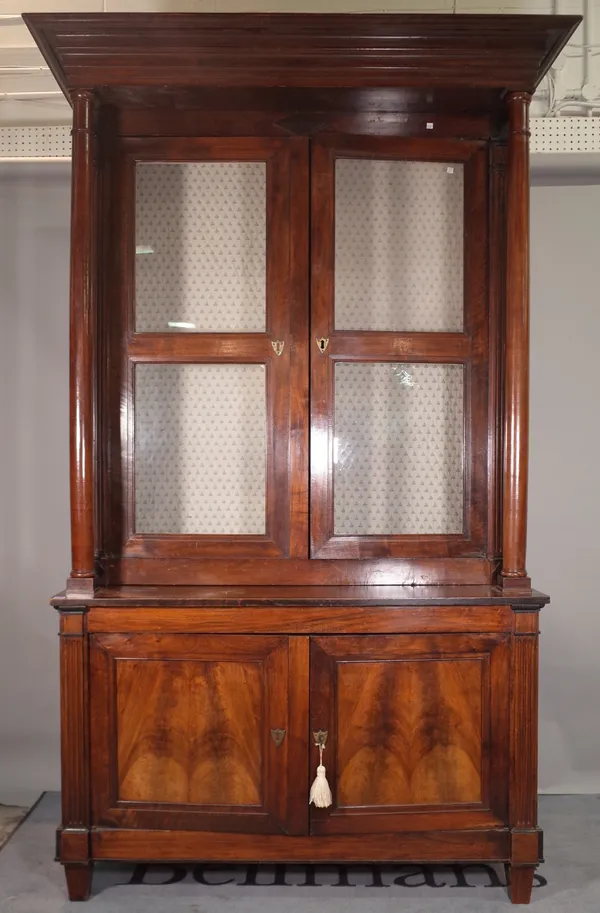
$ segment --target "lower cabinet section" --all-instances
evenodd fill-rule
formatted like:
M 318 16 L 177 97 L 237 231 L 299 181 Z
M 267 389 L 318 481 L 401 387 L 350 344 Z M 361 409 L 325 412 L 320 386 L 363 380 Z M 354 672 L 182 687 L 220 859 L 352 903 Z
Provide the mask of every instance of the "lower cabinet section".
M 263 862 L 504 862 L 510 866 L 513 899 L 526 900 L 541 852 L 536 814 L 537 612 L 483 607 L 478 617 L 487 631 L 455 630 L 471 621 L 469 608 L 429 608 L 353 611 L 333 621 L 315 609 L 278 610 L 283 633 L 270 633 L 271 609 L 240 610 L 244 633 L 230 633 L 234 618 L 220 610 L 188 610 L 180 622 L 177 610 L 140 610 L 136 613 L 70 611 L 61 618 L 61 680 L 63 767 L 63 824 L 58 833 L 58 858 L 65 864 L 71 897 L 85 897 L 94 860 Z M 309 805 L 310 788 L 320 760 L 316 740 L 324 742 L 323 759 L 333 801 L 326 809 Z M 154 619 L 162 630 L 150 630 Z
M 507 823 L 508 775 L 508 635 L 291 636 L 174 634 L 100 634 L 91 636 L 90 655 L 93 824 L 103 826 L 230 831 L 240 833 L 351 834 L 502 827 Z M 319 761 L 314 732 L 325 733 L 324 761 L 334 800 L 329 808 L 308 807 L 309 788 Z

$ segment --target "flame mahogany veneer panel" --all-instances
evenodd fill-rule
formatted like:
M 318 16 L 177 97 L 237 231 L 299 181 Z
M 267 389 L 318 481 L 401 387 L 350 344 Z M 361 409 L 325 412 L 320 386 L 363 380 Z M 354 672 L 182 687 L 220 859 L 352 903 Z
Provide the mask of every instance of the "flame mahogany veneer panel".
M 174 803 L 201 805 L 261 805 L 262 792 L 263 670 L 260 663 L 216 661 L 127 659 L 116 662 L 119 799 L 128 801 Z
M 468 658 L 352 662 L 340 663 L 337 670 L 338 703 L 337 718 L 338 804 L 347 807 L 422 805 L 446 805 L 456 803 L 479 803 L 482 798 L 482 769 L 483 713 L 485 661 L 478 657 Z

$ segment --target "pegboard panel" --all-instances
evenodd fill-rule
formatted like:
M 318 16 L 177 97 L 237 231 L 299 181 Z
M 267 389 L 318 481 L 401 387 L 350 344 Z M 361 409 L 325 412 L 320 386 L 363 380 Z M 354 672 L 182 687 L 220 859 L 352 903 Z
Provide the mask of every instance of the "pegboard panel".
M 18 126 L 13 127 L 0 127 L 0 160 L 8 161 L 17 160 L 26 160 L 55 159 L 59 160 L 70 159 L 71 155 L 71 139 L 69 126 Z
M 531 153 L 571 153 L 600 152 L 600 117 L 565 117 L 531 118 Z
M 531 118 L 531 153 L 565 153 L 600 152 L 600 117 L 565 117 Z M 56 126 L 0 127 L 0 160 L 59 159 L 69 159 L 71 154 L 70 126 Z

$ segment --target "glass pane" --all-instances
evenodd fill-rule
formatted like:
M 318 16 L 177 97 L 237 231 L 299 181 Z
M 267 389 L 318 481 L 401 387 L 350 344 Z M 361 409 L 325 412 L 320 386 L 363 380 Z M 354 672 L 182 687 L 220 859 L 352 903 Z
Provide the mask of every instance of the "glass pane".
M 266 461 L 266 396 L 265 369 L 263 365 L 213 364 L 138 364 L 136 368 L 135 400 L 135 528 L 137 533 L 230 534 L 265 534 Z
M 137 164 L 136 172 L 136 331 L 141 332 L 195 331 L 200 332 L 265 332 L 266 258 L 266 164 L 262 162 L 201 162 L 197 163 L 175 163 Z
M 463 369 L 462 365 L 418 364 L 371 364 L 337 363 L 335 371 L 334 493 L 334 531 L 336 535 L 435 534 L 461 533 L 463 529 L 463 444 L 464 438 Z
M 415 331 L 463 331 L 463 168 L 462 164 L 356 159 L 337 159 L 335 167 L 335 327 L 343 330 Z

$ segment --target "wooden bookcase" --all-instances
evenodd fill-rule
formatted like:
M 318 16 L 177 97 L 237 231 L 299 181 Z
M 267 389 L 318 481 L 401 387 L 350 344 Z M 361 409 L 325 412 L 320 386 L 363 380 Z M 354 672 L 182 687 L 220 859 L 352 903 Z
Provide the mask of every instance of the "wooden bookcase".
M 72 566 L 65 592 L 51 600 L 61 616 L 63 815 L 57 843 L 72 900 L 88 898 L 95 860 L 505 862 L 513 902 L 528 903 L 541 845 L 536 809 L 538 612 L 548 598 L 531 588 L 525 565 L 528 413 L 528 108 L 531 94 L 580 21 L 572 16 L 181 14 L 32 14 L 24 17 L 74 110 L 71 289 L 71 480 Z M 329 808 L 308 806 L 319 754 L 313 733 L 327 731 L 324 759 L 333 798 Z

